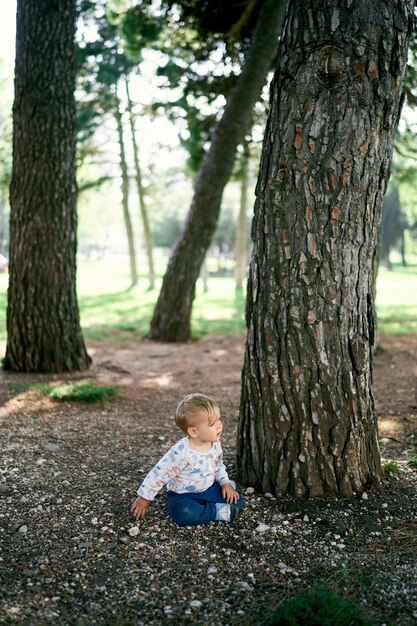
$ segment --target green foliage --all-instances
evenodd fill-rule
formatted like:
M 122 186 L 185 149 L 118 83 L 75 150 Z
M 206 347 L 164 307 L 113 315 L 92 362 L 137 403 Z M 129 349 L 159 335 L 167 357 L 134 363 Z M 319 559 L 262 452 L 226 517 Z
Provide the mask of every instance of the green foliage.
M 417 455 L 414 455 L 408 462 L 409 465 L 414 468 L 417 468 Z
M 278 605 L 272 613 L 269 623 L 272 626 L 364 626 L 368 623 L 364 617 L 360 608 L 327 588 L 323 587 L 310 592 L 300 594 Z
M 93 403 L 105 400 L 108 396 L 113 396 L 117 394 L 117 389 L 112 386 L 98 385 L 93 381 L 89 379 L 85 379 L 79 382 L 63 384 L 57 386 L 40 383 L 25 385 L 16 385 L 12 386 L 12 390 L 19 391 L 32 390 L 36 390 L 50 397 L 51 399 L 61 401 L 73 401 L 89 403 Z
M 383 467 L 385 471 L 390 473 L 393 474 L 399 474 L 401 470 L 400 469 L 399 464 L 392 460 L 386 460 L 384 461 L 383 462 Z

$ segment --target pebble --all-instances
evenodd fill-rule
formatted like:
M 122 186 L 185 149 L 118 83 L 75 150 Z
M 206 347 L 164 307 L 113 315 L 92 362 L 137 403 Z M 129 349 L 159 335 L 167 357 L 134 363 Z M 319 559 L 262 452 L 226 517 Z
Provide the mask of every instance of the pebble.
M 99 518 L 96 517 L 92 518 L 91 523 L 93 525 L 97 525 L 98 523 L 98 519 Z
M 28 527 L 25 525 L 21 525 L 23 526 L 20 526 L 18 530 L 20 532 L 18 533 L 26 534 L 28 531 Z
M 263 523 L 261 523 L 256 527 L 255 531 L 259 533 L 263 533 L 269 530 L 270 530 L 270 526 L 267 525 Z
M 309 518 L 308 515 L 304 515 L 303 520 L 305 522 L 309 522 Z
M 275 498 L 272 493 L 268 492 L 267 491 L 264 495 L 264 497 L 270 500 L 275 500 Z
M 248 487 L 247 489 L 246 487 L 245 493 L 248 495 L 253 494 L 255 491 L 253 487 Z
M 247 591 L 252 591 L 253 589 L 254 588 L 245 581 L 237 581 L 236 585 L 240 590 Z
M 383 503 L 382 506 L 383 509 L 388 508 L 388 503 Z
M 138 526 L 134 526 L 128 530 L 128 534 L 132 537 L 136 536 L 138 535 L 140 531 Z
M 189 604 L 190 608 L 194 609 L 198 609 L 202 607 L 202 602 L 198 600 L 192 600 Z
M 362 500 L 367 500 L 368 498 L 368 494 L 365 492 L 364 491 L 361 497 Z

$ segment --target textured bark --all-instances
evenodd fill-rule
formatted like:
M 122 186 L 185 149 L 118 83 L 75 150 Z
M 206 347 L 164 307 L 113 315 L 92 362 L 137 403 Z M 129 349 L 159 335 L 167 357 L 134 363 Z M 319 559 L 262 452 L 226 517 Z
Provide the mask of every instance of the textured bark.
M 138 278 L 136 260 L 135 242 L 132 223 L 129 208 L 129 181 L 128 168 L 126 159 L 123 129 L 122 116 L 120 108 L 120 103 L 118 97 L 116 97 L 114 114 L 116 122 L 118 134 L 120 157 L 121 185 L 122 199 L 123 214 L 128 245 L 130 272 L 130 279 L 132 288 L 138 283 Z
M 154 289 L 155 285 L 155 275 L 153 257 L 153 241 L 146 204 L 145 195 L 143 186 L 139 155 L 139 149 L 136 137 L 134 116 L 133 109 L 133 105 L 130 96 L 128 77 L 126 75 L 125 80 L 130 126 L 133 150 L 136 184 L 138 193 L 139 205 L 145 241 L 145 245 L 147 257 L 148 267 L 149 289 Z
M 235 87 L 231 93 L 221 118 L 217 124 L 212 137 L 210 148 L 206 154 L 196 182 L 194 195 L 184 231 L 170 259 L 151 323 L 150 338 L 165 341 L 184 341 L 190 338 L 190 322 L 197 278 L 217 225 L 224 188 L 232 172 L 237 147 L 242 141 L 249 126 L 252 109 L 260 95 L 277 48 L 281 19 L 285 4 L 284 0 L 264 0 L 244 67 Z
M 237 228 L 236 241 L 235 276 L 235 286 L 236 290 L 242 290 L 247 271 L 247 254 L 248 250 L 247 241 L 247 215 L 248 193 L 249 167 L 249 147 L 245 141 L 244 152 L 242 158 L 242 175 L 241 184 L 240 205 Z
M 238 438 L 238 470 L 242 481 L 264 491 L 310 497 L 330 492 L 347 496 L 381 480 L 381 468 L 372 388 L 371 347 L 374 341 L 374 307 L 372 289 L 372 268 L 383 195 L 388 181 L 394 134 L 401 106 L 402 91 L 412 19 L 412 0 L 290 0 L 284 25 L 277 70 L 271 91 L 271 107 L 263 148 L 252 232 L 254 244 L 247 290 L 247 337 Z
M 75 145 L 76 141 L 74 88 L 75 84 L 74 46 L 75 24 L 75 0 L 63 0 L 59 3 L 51 0 L 17 0 L 17 32 L 15 78 L 15 98 L 13 110 L 13 169 L 10 196 L 11 211 L 10 228 L 10 274 L 7 321 L 8 337 L 5 367 L 14 371 L 53 372 L 80 370 L 88 368 L 91 361 L 86 352 L 80 328 L 76 291 L 76 184 Z

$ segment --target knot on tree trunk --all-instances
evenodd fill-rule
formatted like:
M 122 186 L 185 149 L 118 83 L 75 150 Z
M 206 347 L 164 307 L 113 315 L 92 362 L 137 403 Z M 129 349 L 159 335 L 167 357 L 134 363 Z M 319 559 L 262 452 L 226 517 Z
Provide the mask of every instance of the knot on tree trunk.
M 317 65 L 319 76 L 327 88 L 336 87 L 347 72 L 347 55 L 341 50 L 335 46 L 328 45 L 321 48 L 318 53 Z

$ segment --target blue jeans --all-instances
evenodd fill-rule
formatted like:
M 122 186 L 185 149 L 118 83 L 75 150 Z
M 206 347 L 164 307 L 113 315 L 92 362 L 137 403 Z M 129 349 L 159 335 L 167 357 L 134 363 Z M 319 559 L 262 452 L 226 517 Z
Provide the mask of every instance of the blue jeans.
M 215 504 L 226 504 L 226 500 L 222 497 L 221 486 L 216 481 L 213 485 L 203 492 L 193 492 L 181 494 L 171 491 L 167 491 L 167 506 L 169 513 L 174 521 L 181 526 L 191 526 L 204 524 L 217 519 L 218 508 Z M 240 510 L 243 506 L 243 498 L 240 496 L 235 506 Z M 231 480 L 231 484 L 235 487 L 235 485 Z

